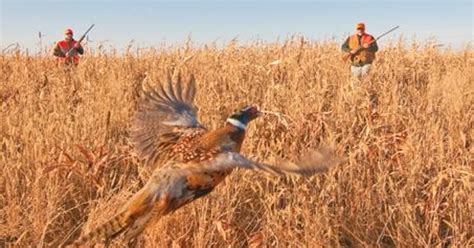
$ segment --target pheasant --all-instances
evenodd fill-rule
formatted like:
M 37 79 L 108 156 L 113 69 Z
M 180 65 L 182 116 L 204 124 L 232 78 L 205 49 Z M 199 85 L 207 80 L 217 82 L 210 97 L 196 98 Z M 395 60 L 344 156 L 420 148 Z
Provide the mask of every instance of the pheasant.
M 140 158 L 147 164 L 151 165 L 154 170 L 151 177 L 143 188 L 136 193 L 114 217 L 91 232 L 79 238 L 72 246 L 78 246 L 99 237 L 106 240 L 106 244 L 115 237 L 123 232 L 124 241 L 133 246 L 136 242 L 138 237 L 150 223 L 209 193 L 236 168 L 259 170 L 279 175 L 291 174 L 308 175 L 326 171 L 331 164 L 330 151 L 326 149 L 315 153 L 298 163 L 288 162 L 281 162 L 276 165 L 272 165 L 254 161 L 247 158 L 240 153 L 248 124 L 263 113 L 255 106 L 246 106 L 230 116 L 221 128 L 211 131 L 207 130 L 197 119 L 197 110 L 193 102 L 196 90 L 194 76 L 185 83 L 178 75 L 177 83 L 173 83 L 169 75 L 168 80 L 154 88 L 145 89 L 132 125 L 131 137 Z

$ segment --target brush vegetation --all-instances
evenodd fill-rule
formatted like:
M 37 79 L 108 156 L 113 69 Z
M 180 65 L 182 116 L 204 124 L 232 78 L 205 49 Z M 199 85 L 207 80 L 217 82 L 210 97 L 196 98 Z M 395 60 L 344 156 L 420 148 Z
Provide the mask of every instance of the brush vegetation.
M 197 102 L 201 122 L 211 129 L 222 126 L 228 114 L 251 102 L 277 114 L 266 116 L 251 123 L 242 153 L 254 159 L 271 162 L 278 158 L 295 159 L 322 144 L 332 144 L 343 162 L 326 173 L 308 178 L 289 177 L 281 178 L 242 170 L 236 171 L 209 195 L 163 218 L 141 236 L 140 245 L 146 247 L 468 247 L 474 246 L 473 158 L 474 89 L 473 50 L 470 46 L 460 50 L 441 49 L 430 44 L 406 44 L 402 42 L 386 44 L 378 54 L 370 77 L 362 81 L 350 79 L 348 64 L 342 61 L 339 45 L 334 42 L 315 42 L 296 37 L 281 43 L 256 42 L 243 46 L 231 41 L 222 48 L 212 44 L 198 46 L 191 43 L 138 50 L 130 48 L 123 54 L 98 48 L 85 55 L 77 68 L 69 69 L 59 66 L 48 55 L 32 56 L 20 50 L 0 53 L 0 247 L 55 247 L 71 243 L 83 232 L 90 230 L 113 216 L 123 203 L 147 181 L 151 171 L 138 160 L 129 142 L 129 128 L 143 83 L 154 85 L 169 72 L 195 76 L 198 90 Z M 112 247 L 121 247 L 120 242 L 113 242 Z

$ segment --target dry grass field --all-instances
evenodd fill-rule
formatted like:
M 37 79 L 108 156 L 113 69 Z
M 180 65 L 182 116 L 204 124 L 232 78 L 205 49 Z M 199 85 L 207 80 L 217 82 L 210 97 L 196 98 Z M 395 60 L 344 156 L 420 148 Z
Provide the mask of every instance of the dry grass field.
M 71 70 L 56 66 L 54 60 L 48 57 L 29 56 L 20 51 L 0 53 L 0 247 L 54 247 L 69 244 L 83 232 L 95 227 L 113 215 L 124 202 L 145 183 L 151 172 L 139 162 L 128 139 L 130 123 L 144 80 L 152 85 L 168 71 L 180 72 L 185 76 L 195 74 L 198 88 L 197 103 L 201 120 L 210 130 L 221 126 L 230 113 L 250 102 L 282 115 L 262 117 L 251 123 L 242 153 L 252 158 L 269 162 L 280 157 L 294 159 L 323 143 L 332 143 L 344 162 L 324 174 L 308 178 L 279 178 L 242 170 L 236 171 L 211 194 L 162 219 L 142 236 L 140 243 L 143 247 L 474 247 L 473 151 L 474 125 L 474 52 L 470 46 L 460 51 L 442 50 L 429 44 L 386 43 L 379 53 L 371 77 L 361 82 L 350 79 L 348 65 L 341 60 L 338 44 L 331 42 L 310 42 L 298 37 L 279 44 L 258 42 L 243 46 L 231 42 L 221 49 L 215 46 L 173 45 L 144 50 L 131 49 L 123 55 L 97 48 L 82 59 L 80 66 Z M 112 247 L 121 247 L 120 242 L 114 242 Z

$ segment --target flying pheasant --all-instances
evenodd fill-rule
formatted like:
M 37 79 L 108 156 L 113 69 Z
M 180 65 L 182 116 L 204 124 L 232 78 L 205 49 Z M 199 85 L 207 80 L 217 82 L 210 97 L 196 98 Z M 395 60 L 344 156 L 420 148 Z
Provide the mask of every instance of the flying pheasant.
M 116 216 L 94 230 L 78 239 L 72 246 L 78 246 L 99 237 L 106 240 L 106 243 L 123 232 L 124 241 L 133 246 L 137 240 L 138 235 L 152 222 L 209 193 L 236 168 L 260 170 L 279 175 L 289 174 L 308 175 L 326 171 L 331 164 L 330 151 L 326 150 L 315 152 L 298 163 L 288 162 L 281 162 L 276 165 L 272 165 L 253 161 L 239 153 L 245 136 L 247 125 L 263 113 L 255 106 L 247 106 L 230 116 L 222 127 L 216 130 L 209 131 L 198 121 L 196 108 L 193 103 L 195 92 L 195 81 L 192 76 L 185 84 L 179 76 L 175 84 L 169 76 L 166 82 L 158 85 L 156 89 L 145 89 L 132 125 L 131 138 L 140 157 L 154 168 L 154 172 L 145 186 L 132 197 Z

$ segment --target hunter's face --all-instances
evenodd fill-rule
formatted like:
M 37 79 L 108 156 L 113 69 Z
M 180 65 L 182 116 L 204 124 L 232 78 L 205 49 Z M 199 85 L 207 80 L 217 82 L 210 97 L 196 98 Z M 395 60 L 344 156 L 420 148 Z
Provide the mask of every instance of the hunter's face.
M 357 29 L 357 34 L 360 35 L 364 34 L 365 30 L 363 29 Z
M 73 34 L 72 33 L 69 33 L 65 34 L 65 39 L 68 40 L 72 40 L 73 36 Z

